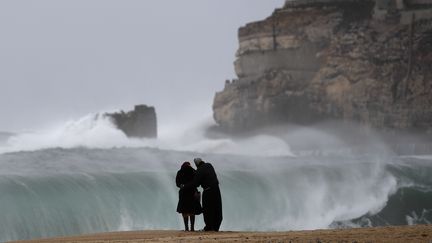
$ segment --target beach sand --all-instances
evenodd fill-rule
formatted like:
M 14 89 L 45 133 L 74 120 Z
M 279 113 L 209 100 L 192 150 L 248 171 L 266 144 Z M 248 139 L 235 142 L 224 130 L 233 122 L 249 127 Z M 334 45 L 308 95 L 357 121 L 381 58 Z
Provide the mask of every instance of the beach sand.
M 56 242 L 65 243 L 131 243 L 154 242 L 233 242 L 311 242 L 315 243 L 322 242 L 344 242 L 348 243 L 359 242 L 423 242 L 432 243 L 432 225 L 418 225 L 416 226 L 403 226 L 381 227 L 365 228 L 320 230 L 298 231 L 276 232 L 233 232 L 229 231 L 219 232 L 194 232 L 174 231 L 170 230 L 164 231 L 146 231 L 118 232 L 97 234 L 81 236 L 49 239 L 24 241 L 14 241 L 17 243 L 52 243 Z

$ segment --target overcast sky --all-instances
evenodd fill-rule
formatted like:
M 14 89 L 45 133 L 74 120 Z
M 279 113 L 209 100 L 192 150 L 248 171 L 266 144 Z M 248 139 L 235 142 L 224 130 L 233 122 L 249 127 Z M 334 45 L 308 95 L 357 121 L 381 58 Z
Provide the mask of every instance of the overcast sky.
M 237 30 L 241 25 L 268 17 L 274 9 L 283 5 L 283 0 L 88 0 L 1 0 L 0 5 L 0 131 L 19 131 L 43 128 L 60 121 L 79 118 L 84 115 L 105 110 L 132 109 L 133 105 L 142 103 L 155 106 L 160 123 L 197 113 L 211 113 L 212 100 L 215 92 L 223 89 L 224 81 L 235 77 L 233 63 L 238 45 Z

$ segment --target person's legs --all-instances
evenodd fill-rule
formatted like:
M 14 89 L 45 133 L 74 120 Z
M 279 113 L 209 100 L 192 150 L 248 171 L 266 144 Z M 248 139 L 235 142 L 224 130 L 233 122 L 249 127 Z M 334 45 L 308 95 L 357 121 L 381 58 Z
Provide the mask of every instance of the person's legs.
M 190 218 L 191 225 L 190 230 L 193 231 L 194 231 L 195 215 L 193 214 L 192 214 L 191 213 Z
M 185 213 L 182 214 L 185 228 L 185 231 L 189 231 L 188 224 L 188 217 L 189 215 Z
M 221 213 L 218 212 L 222 210 L 220 205 L 221 201 L 220 198 L 220 194 L 218 188 L 212 188 L 206 192 L 207 196 L 206 197 L 206 203 L 205 220 L 206 226 L 205 230 L 208 231 L 218 231 L 219 229 L 220 224 L 221 220 Z
M 220 191 L 220 190 L 218 187 L 214 189 L 214 223 L 213 223 L 215 232 L 216 231 L 219 231 L 220 226 L 223 218 L 222 213 L 222 201 Z
M 204 231 L 211 231 L 212 229 L 212 225 L 211 206 L 211 201 L 210 194 L 208 191 L 204 191 L 203 194 L 202 200 L 203 212 L 204 223 L 205 223 Z

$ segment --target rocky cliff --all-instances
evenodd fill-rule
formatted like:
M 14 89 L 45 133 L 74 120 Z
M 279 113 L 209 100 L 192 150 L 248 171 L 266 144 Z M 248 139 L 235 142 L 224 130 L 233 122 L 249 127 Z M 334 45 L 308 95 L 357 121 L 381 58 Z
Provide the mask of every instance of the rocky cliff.
M 230 131 L 245 131 L 269 125 L 290 123 L 299 124 L 310 124 L 331 119 L 354 121 L 384 130 L 410 130 L 431 131 L 432 124 L 432 1 L 424 1 L 420 4 L 391 5 L 389 0 L 384 7 L 382 1 L 365 0 L 287 1 L 283 8 L 275 10 L 273 14 L 265 20 L 248 24 L 238 30 L 239 45 L 235 67 L 238 79 L 227 80 L 224 89 L 216 94 L 213 103 L 214 119 L 222 129 Z
M 123 131 L 128 137 L 132 137 L 145 138 L 143 137 L 153 138 L 157 137 L 157 124 L 156 115 L 154 107 L 143 105 L 136 105 L 133 111 L 127 112 L 121 111 L 117 113 L 106 113 L 103 115 L 110 117 L 119 129 Z

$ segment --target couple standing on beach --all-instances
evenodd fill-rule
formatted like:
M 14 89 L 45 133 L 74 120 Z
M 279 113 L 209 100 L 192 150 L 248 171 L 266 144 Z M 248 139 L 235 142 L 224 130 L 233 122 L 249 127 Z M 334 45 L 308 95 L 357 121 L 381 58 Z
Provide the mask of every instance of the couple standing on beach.
M 222 221 L 222 203 L 218 179 L 213 166 L 209 163 L 205 162 L 200 158 L 195 158 L 194 160 L 197 170 L 192 168 L 189 162 L 184 162 L 177 173 L 176 180 L 176 185 L 180 188 L 179 195 L 179 200 L 177 208 L 177 212 L 182 214 L 186 231 L 189 231 L 188 222 L 190 217 L 191 226 L 190 230 L 194 232 L 195 215 L 203 214 L 205 224 L 204 231 L 218 231 Z M 198 185 L 203 188 L 202 205 L 202 209 L 200 202 L 200 195 L 197 189 Z

